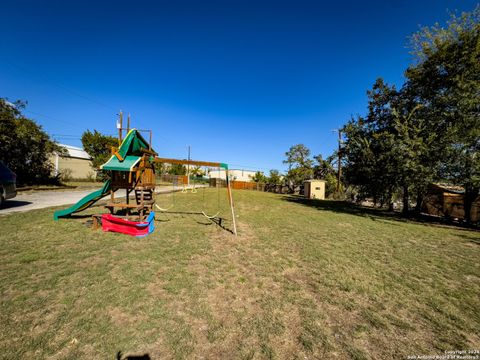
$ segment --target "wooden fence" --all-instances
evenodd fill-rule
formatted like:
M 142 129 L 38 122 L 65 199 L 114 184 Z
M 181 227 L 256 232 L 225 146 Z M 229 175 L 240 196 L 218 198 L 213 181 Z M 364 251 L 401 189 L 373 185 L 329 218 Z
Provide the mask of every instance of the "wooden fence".
M 303 186 L 293 186 L 274 184 L 239 181 L 234 180 L 230 182 L 233 190 L 249 190 L 271 192 L 281 194 L 303 194 Z M 187 184 L 187 175 L 177 175 L 163 174 L 158 176 L 157 177 L 157 182 L 172 183 L 179 185 Z M 209 187 L 226 187 L 226 180 L 215 178 L 208 179 Z M 197 180 L 191 178 L 190 182 L 191 184 Z
M 178 185 L 187 184 L 187 176 L 185 175 L 176 175 L 166 174 L 162 174 L 157 176 L 157 182 L 174 183 Z
M 231 181 L 231 185 L 232 189 L 237 190 L 250 190 L 270 192 L 282 194 L 303 194 L 303 186 L 293 186 L 274 184 L 259 183 L 242 181 L 235 181 Z M 210 187 L 226 187 L 226 180 L 214 178 L 210 180 Z

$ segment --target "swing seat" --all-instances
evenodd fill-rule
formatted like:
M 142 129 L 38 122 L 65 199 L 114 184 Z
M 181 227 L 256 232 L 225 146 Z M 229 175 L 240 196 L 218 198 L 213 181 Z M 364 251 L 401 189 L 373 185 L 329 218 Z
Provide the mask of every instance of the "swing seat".
M 163 212 L 169 211 L 169 210 L 173 208 L 173 205 L 169 206 L 171 207 L 166 208 L 162 208 L 156 204 L 155 203 L 155 207 L 159 210 Z
M 210 216 L 208 215 L 207 215 L 203 210 L 202 213 L 206 218 L 211 219 L 217 218 L 220 212 L 219 210 L 215 215 Z

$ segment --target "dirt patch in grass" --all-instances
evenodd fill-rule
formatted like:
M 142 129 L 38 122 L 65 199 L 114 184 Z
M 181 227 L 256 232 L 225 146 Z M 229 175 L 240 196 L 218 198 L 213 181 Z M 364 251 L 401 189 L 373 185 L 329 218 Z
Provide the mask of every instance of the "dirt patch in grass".
M 106 311 L 111 320 L 114 324 L 120 328 L 124 328 L 131 327 L 136 324 L 142 322 L 146 320 L 145 316 L 141 314 L 132 314 L 125 311 L 125 309 L 117 307 L 108 307 Z
M 165 282 L 160 279 L 156 279 L 155 281 L 150 283 L 147 285 L 147 289 L 150 295 L 154 298 L 163 299 L 167 297 L 168 295 L 166 291 L 164 290 Z

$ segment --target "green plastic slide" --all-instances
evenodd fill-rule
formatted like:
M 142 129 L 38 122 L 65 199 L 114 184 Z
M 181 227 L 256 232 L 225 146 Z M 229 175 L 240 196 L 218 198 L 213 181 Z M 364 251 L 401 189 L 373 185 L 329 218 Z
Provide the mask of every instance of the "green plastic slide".
M 91 193 L 80 200 L 74 205 L 68 208 L 63 210 L 59 210 L 54 213 L 54 220 L 57 220 L 62 217 L 67 217 L 74 213 L 82 211 L 89 207 L 109 193 L 111 186 L 111 180 L 107 180 L 104 184 L 102 188 Z

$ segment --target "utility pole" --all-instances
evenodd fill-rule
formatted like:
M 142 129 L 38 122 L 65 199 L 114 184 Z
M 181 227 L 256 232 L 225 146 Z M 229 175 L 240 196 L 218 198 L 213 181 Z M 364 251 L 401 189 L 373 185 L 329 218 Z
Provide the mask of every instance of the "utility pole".
M 336 191 L 337 193 L 340 192 L 341 169 L 341 145 L 342 137 L 341 133 L 342 133 L 341 129 L 337 128 L 339 129 L 333 129 L 332 132 L 338 132 L 338 150 L 337 157 L 338 155 L 337 166 L 337 182 Z
M 122 141 L 122 134 L 123 118 L 123 114 L 121 110 L 120 109 L 119 118 L 119 123 L 118 121 L 117 126 L 119 133 L 118 132 L 119 145 L 119 147 Z
M 341 172 L 341 129 L 338 129 L 338 169 L 337 188 L 336 190 L 338 194 L 340 191 Z
M 190 186 L 190 166 L 188 163 L 187 168 L 187 186 Z M 188 145 L 188 158 L 189 162 L 191 160 L 190 155 L 191 151 L 191 147 L 192 146 Z

